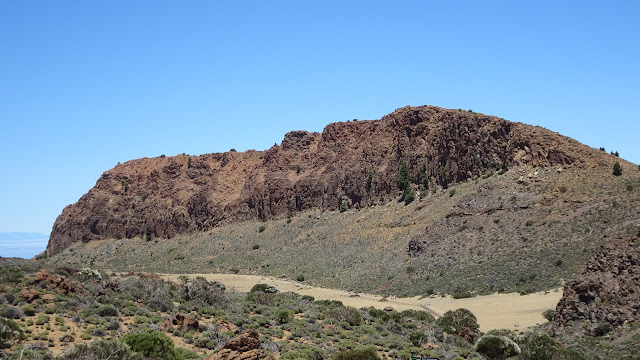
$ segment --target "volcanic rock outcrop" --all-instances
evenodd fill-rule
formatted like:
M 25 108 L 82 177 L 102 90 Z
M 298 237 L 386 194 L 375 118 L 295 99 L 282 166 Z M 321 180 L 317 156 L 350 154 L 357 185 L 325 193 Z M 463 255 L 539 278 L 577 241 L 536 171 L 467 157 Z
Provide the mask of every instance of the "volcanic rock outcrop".
M 148 238 L 170 238 L 180 234 L 204 231 L 223 224 L 254 219 L 267 220 L 314 208 L 329 209 L 364 207 L 387 202 L 399 196 L 397 184 L 398 172 L 403 163 L 407 163 L 413 188 L 443 186 L 479 176 L 489 170 L 527 164 L 533 166 L 567 165 L 582 166 L 607 164 L 604 153 L 548 130 L 477 113 L 429 106 L 401 108 L 379 120 L 328 124 L 321 134 L 295 130 L 286 134 L 281 144 L 264 151 L 229 152 L 193 156 L 183 155 L 132 160 L 105 172 L 98 180 L 95 186 L 76 203 L 65 208 L 54 224 L 47 249 L 49 255 L 57 254 L 75 242 L 103 239 Z
M 598 325 L 608 324 L 612 327 L 616 327 L 628 322 L 640 320 L 640 232 L 635 236 L 629 239 L 618 239 L 603 246 L 588 263 L 581 277 L 565 285 L 563 295 L 556 308 L 554 330 L 556 334 L 560 329 L 569 325 L 573 322 L 587 320 L 595 326 L 587 327 L 587 331 L 597 336 Z

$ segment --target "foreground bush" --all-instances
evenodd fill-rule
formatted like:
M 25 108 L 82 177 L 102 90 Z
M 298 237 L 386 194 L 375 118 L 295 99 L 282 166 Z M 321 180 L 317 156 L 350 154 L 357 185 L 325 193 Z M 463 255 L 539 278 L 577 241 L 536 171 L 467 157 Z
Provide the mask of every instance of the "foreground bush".
M 445 312 L 443 316 L 436 321 L 438 325 L 444 328 L 449 327 L 453 328 L 456 333 L 460 331 L 463 327 L 467 327 L 475 332 L 478 332 L 479 327 L 476 316 L 472 312 L 464 308 L 460 308 L 455 310 Z
M 349 350 L 340 352 L 333 357 L 334 360 L 379 360 L 380 358 L 374 348 L 365 348 L 363 349 L 353 350 Z
M 209 281 L 204 278 L 199 276 L 193 279 L 191 279 L 185 276 L 180 276 L 179 279 L 181 282 L 179 290 L 179 296 L 186 301 L 187 301 L 197 308 L 208 307 L 212 307 L 216 308 L 225 307 L 227 301 L 225 293 L 226 288 L 223 284 L 216 281 Z
M 77 344 L 72 347 L 67 348 L 57 359 L 62 360 L 106 360 L 110 359 L 129 360 L 142 360 L 144 357 L 134 352 L 125 342 L 118 340 L 100 340 L 92 342 L 90 345 L 84 344 Z
M 521 353 L 519 346 L 509 338 L 505 336 L 491 335 L 485 335 L 480 339 L 476 345 L 476 351 L 484 355 L 490 359 L 502 360 L 519 354 Z
M 6 282 L 17 283 L 21 281 L 24 277 L 24 271 L 20 268 L 12 266 L 0 266 L 0 282 Z
M 359 326 L 362 322 L 362 318 L 358 310 L 352 307 L 348 307 L 342 306 L 344 307 L 338 307 L 329 311 L 327 315 L 339 322 L 346 322 L 352 326 Z
M 546 334 L 540 333 L 534 333 L 524 338 L 520 343 L 522 351 L 521 357 L 526 360 L 543 360 L 552 359 L 554 355 L 559 351 L 559 346 L 555 340 Z
M 20 340 L 24 339 L 24 332 L 22 328 L 14 321 L 0 316 L 0 348 L 7 348 L 13 345 L 15 340 Z
M 132 350 L 144 356 L 145 359 L 166 360 L 182 360 L 184 358 L 175 348 L 172 340 L 164 333 L 157 331 L 146 333 L 134 333 L 126 335 L 122 339 Z

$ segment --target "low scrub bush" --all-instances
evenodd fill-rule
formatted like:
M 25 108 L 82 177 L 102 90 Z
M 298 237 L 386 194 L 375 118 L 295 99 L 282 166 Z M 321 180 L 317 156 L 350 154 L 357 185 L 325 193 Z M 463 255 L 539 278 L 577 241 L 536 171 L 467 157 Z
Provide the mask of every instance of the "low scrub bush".
M 459 309 L 447 311 L 442 317 L 437 320 L 437 324 L 443 328 L 448 327 L 453 328 L 455 332 L 459 332 L 463 327 L 467 327 L 475 332 L 479 329 L 479 327 L 476 316 L 472 312 L 467 309 L 463 308 L 459 308 Z
M 97 314 L 101 316 L 117 316 L 118 312 L 114 306 L 110 304 L 100 306 L 97 310 Z
M 560 353 L 560 345 L 553 338 L 546 334 L 542 333 L 532 333 L 519 341 L 518 343 L 521 349 L 520 358 L 524 360 L 544 360 L 553 359 L 556 355 Z
M 208 281 L 203 277 L 199 276 L 193 279 L 190 279 L 184 276 L 180 277 L 181 284 L 179 290 L 179 296 L 197 308 L 207 307 L 211 306 L 216 307 L 225 307 L 227 302 L 225 293 L 226 287 L 221 283 L 214 281 Z
M 476 351 L 484 355 L 489 359 L 494 359 L 501 360 L 520 354 L 521 351 L 518 345 L 512 340 L 506 336 L 490 335 L 485 335 L 480 339 L 476 345 Z
M 7 348 L 13 345 L 14 341 L 21 340 L 25 339 L 24 331 L 22 327 L 17 323 L 13 320 L 2 317 L 0 317 L 0 348 Z
M 345 322 L 352 326 L 359 326 L 362 322 L 362 318 L 358 310 L 352 307 L 346 307 L 338 307 L 333 309 L 329 311 L 327 315 L 332 318 L 339 322 Z
M 348 350 L 337 353 L 333 358 L 335 360 L 379 360 L 380 358 L 376 351 L 372 346 L 368 348 L 352 350 Z
M 133 350 L 141 355 L 146 359 L 163 360 L 179 360 L 184 358 L 177 352 L 171 339 L 164 333 L 157 331 L 146 333 L 134 333 L 126 335 L 121 339 Z
M 97 340 L 88 345 L 86 344 L 77 344 L 71 347 L 69 347 L 59 356 L 55 359 L 66 360 L 106 360 L 110 359 L 129 360 L 144 360 L 143 356 L 133 351 L 125 342 L 118 340 Z
M 2 316 L 9 319 L 17 319 L 21 318 L 25 316 L 25 314 L 20 308 L 11 306 L 7 306 L 2 312 Z
M 20 268 L 12 266 L 0 266 L 0 282 L 4 282 L 17 283 L 23 280 L 24 275 L 24 271 Z
M 408 338 L 414 346 L 419 347 L 423 344 L 428 340 L 428 338 L 427 334 L 423 331 L 415 331 L 408 334 Z

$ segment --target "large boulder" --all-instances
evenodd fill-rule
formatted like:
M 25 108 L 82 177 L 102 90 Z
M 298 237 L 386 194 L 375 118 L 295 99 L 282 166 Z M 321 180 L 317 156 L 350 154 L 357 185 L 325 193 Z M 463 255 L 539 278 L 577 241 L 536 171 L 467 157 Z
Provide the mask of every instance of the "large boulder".
M 251 360 L 267 358 L 266 356 L 260 348 L 259 335 L 257 331 L 253 330 L 247 330 L 241 335 L 231 340 L 224 344 L 219 352 L 205 360 Z
M 613 328 L 628 322 L 640 320 L 640 232 L 631 238 L 616 240 L 604 245 L 592 258 L 579 278 L 570 282 L 565 285 L 563 296 L 557 305 L 554 320 L 553 332 L 557 333 L 563 328 L 570 325 L 574 322 L 588 320 L 594 325 L 586 328 L 587 332 L 597 335 L 597 328 L 609 327 Z

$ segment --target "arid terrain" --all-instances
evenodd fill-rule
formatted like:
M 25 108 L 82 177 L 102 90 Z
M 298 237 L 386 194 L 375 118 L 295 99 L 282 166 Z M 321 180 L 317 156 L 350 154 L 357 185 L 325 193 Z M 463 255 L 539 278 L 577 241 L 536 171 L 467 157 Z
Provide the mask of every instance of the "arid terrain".
M 401 108 L 381 119 L 329 124 L 320 134 L 293 130 L 269 150 L 147 158 L 128 161 L 104 173 L 89 192 L 64 209 L 54 225 L 47 251 L 31 260 L 0 259 L 0 339 L 4 355 L 16 357 L 23 351 L 32 359 L 85 359 L 82 354 L 109 354 L 122 359 L 410 359 L 411 353 L 443 359 L 637 359 L 640 353 L 638 242 L 640 223 L 640 168 L 616 155 L 595 149 L 551 131 L 469 111 L 426 106 Z

